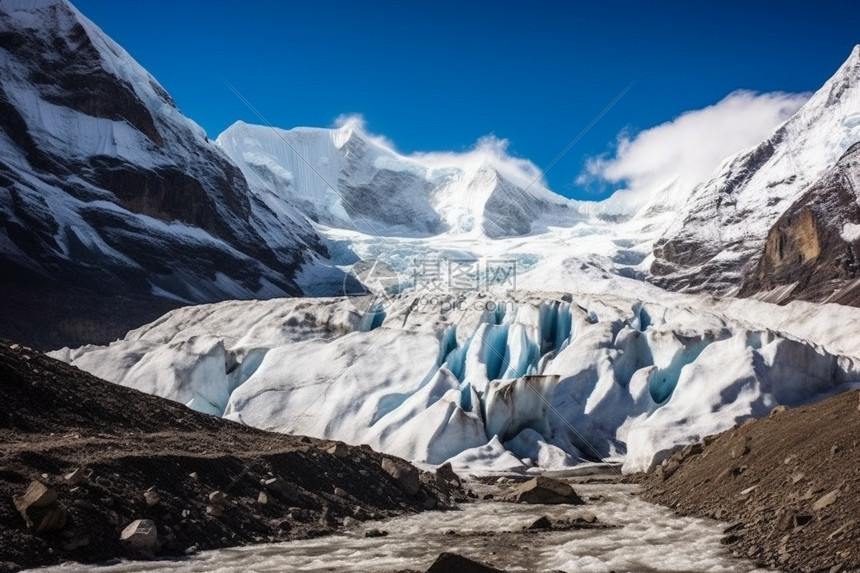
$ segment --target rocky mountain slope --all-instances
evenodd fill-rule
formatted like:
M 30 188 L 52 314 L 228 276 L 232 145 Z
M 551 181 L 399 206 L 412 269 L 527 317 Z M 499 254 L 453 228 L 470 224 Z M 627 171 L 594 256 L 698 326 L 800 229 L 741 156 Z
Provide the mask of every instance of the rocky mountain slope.
M 860 205 L 858 201 L 858 181 L 860 177 L 860 143 L 854 145 L 817 181 L 808 187 L 804 194 L 781 215 L 768 233 L 763 252 L 753 271 L 744 275 L 739 294 L 778 302 L 793 299 L 834 302 L 860 307 L 860 262 L 857 257 L 860 244 Z
M 767 418 L 747 423 L 683 450 L 647 476 L 644 482 L 647 498 L 669 505 L 681 513 L 722 519 L 730 524 L 723 541 L 737 554 L 785 571 L 854 571 L 860 568 L 860 554 L 857 547 L 858 525 L 857 516 L 860 503 L 860 451 L 857 438 L 860 427 L 860 394 L 854 390 L 815 404 L 789 410 L 779 409 Z
M 0 184 L 0 298 L 2 306 L 0 330 L 48 346 L 60 343 L 108 340 L 178 304 L 237 298 L 255 298 L 301 294 L 294 277 L 302 265 L 326 254 L 306 219 L 273 212 L 249 190 L 242 173 L 196 124 L 184 117 L 164 89 L 117 44 L 64 0 L 0 1 Z
M 780 238 L 800 215 L 816 203 L 820 218 L 851 222 L 856 195 L 850 183 L 857 175 L 856 162 L 844 154 L 860 141 L 860 49 L 858 45 L 843 65 L 805 105 L 761 144 L 726 160 L 716 174 L 692 191 L 677 220 L 655 244 L 649 280 L 670 290 L 707 291 L 718 294 L 735 293 L 743 282 L 742 294 L 749 295 L 783 285 L 781 300 L 798 298 L 821 301 L 845 286 L 846 281 L 857 276 L 854 268 L 843 260 L 850 248 L 850 240 L 833 241 L 822 253 L 809 248 L 799 257 L 795 257 L 797 246 L 785 246 Z M 811 285 L 808 264 L 814 258 L 816 266 L 840 268 Z M 813 223 L 806 215 L 801 226 L 808 230 Z M 778 277 L 767 273 L 781 266 Z M 793 291 L 788 286 L 792 283 L 803 283 Z
M 6 340 L 0 340 L 0 513 L 0 571 L 70 560 L 93 562 L 123 556 L 181 555 L 198 550 L 275 541 L 326 534 L 352 520 L 364 521 L 435 507 L 464 494 L 428 473 L 422 476 L 405 462 L 373 452 L 370 448 L 269 433 L 195 412 L 172 402 L 110 383 Z M 35 496 L 27 514 L 33 523 L 29 529 L 12 496 L 22 496 L 35 480 L 58 495 Z M 137 520 L 151 520 L 157 532 L 123 542 L 122 533 Z

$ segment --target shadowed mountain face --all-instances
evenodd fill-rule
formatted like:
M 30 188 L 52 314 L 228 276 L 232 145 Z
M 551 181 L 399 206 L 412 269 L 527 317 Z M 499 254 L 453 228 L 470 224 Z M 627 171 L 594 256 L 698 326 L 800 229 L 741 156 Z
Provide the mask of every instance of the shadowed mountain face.
M 860 145 L 855 145 L 840 159 L 838 163 L 816 182 L 780 217 L 768 233 L 763 252 L 753 272 L 745 277 L 740 290 L 741 296 L 755 296 L 776 302 L 792 299 L 818 301 L 823 300 L 856 306 L 860 305 L 860 292 L 856 279 L 860 278 L 860 262 L 857 257 L 860 246 L 860 206 L 857 194 L 857 183 L 860 178 Z
M 326 254 L 312 229 L 303 219 L 280 218 L 250 193 L 242 172 L 209 140 L 198 126 L 183 116 L 163 88 L 124 51 L 64 1 L 26 2 L 0 2 L 0 196 L 0 305 L 0 332 L 40 346 L 109 340 L 179 304 L 238 298 L 262 298 L 302 293 L 293 279 L 301 265 Z

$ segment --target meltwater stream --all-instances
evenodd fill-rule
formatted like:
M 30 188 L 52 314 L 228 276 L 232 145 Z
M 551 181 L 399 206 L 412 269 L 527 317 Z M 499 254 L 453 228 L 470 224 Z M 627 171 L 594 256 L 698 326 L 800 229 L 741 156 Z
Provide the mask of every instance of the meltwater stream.
M 636 571 L 737 572 L 763 571 L 749 562 L 732 557 L 727 547 L 720 544 L 724 525 L 707 520 L 674 516 L 668 509 L 645 502 L 636 494 L 637 486 L 613 483 L 575 484 L 578 493 L 589 502 L 584 506 L 545 506 L 483 501 L 463 505 L 458 510 L 400 517 L 383 522 L 368 522 L 339 535 L 307 540 L 204 552 L 180 561 L 126 562 L 98 567 L 99 573 L 163 572 L 182 573 L 218 571 L 228 573 L 263 572 L 334 572 L 388 573 L 405 569 L 425 571 L 441 552 L 448 551 L 475 558 L 508 571 L 535 572 L 551 571 L 582 572 Z M 554 520 L 571 519 L 586 512 L 596 515 L 600 523 L 617 526 L 613 528 L 563 531 L 522 531 L 543 514 Z M 45 571 L 60 573 L 92 571 L 91 567 L 75 564 L 65 564 Z M 365 538 L 364 533 L 370 529 L 380 529 L 390 532 L 385 538 Z M 479 495 L 497 490 L 474 484 Z

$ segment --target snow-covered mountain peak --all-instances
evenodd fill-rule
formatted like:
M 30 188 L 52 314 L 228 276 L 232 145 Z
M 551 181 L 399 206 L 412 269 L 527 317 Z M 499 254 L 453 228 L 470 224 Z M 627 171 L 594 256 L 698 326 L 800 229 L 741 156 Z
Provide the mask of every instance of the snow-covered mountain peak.
M 547 190 L 540 180 L 540 173 L 531 162 L 506 156 L 503 147 L 495 140 L 486 140 L 471 150 L 461 153 L 431 153 L 401 154 L 383 139 L 366 132 L 361 122 L 352 120 L 336 128 L 295 128 L 287 130 L 236 123 L 218 137 L 217 143 L 239 165 L 255 192 L 296 206 L 320 225 L 364 232 L 371 235 L 424 237 L 443 234 L 459 233 L 486 234 L 490 238 L 528 233 L 543 214 L 561 209 L 567 211 L 573 203 Z

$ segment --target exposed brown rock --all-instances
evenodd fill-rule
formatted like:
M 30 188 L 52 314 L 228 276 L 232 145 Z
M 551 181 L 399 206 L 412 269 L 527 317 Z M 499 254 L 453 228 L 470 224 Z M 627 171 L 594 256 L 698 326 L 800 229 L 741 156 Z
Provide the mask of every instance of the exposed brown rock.
M 740 290 L 740 296 L 753 296 L 780 303 L 792 300 L 828 301 L 857 306 L 860 302 L 860 285 L 855 285 L 854 280 L 860 277 L 859 240 L 848 241 L 842 232 L 846 224 L 860 224 L 860 205 L 851 179 L 860 171 L 860 145 L 855 145 L 847 151 L 834 167 L 827 172 L 781 215 L 768 233 L 764 249 L 753 270 L 744 277 Z M 769 291 L 774 294 L 760 295 Z
M 421 484 L 418 471 L 415 467 L 408 463 L 403 461 L 396 461 L 387 457 L 382 459 L 381 463 L 381 467 L 397 484 L 404 491 L 410 495 L 415 495 L 421 490 Z

